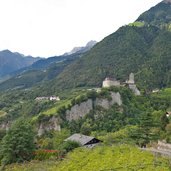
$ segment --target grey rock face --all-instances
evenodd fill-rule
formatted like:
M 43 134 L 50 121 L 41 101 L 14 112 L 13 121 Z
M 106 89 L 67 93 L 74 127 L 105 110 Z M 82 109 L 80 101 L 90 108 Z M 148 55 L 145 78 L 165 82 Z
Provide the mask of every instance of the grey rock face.
M 38 131 L 38 136 L 40 136 L 46 131 L 54 130 L 55 131 L 60 131 L 61 129 L 59 122 L 59 119 L 53 116 L 50 120 L 46 122 L 42 122 L 39 124 Z
M 0 123 L 0 129 L 5 130 L 7 131 L 7 129 L 8 131 L 11 125 L 11 123 L 7 121 L 8 122 L 4 122 Z
M 108 99 L 101 99 L 97 98 L 95 102 L 95 106 L 100 106 L 104 108 L 105 109 L 109 109 L 112 105 L 117 104 L 120 106 L 122 105 L 122 101 L 121 98 L 120 93 L 116 92 L 118 93 L 113 93 L 112 91 L 111 95 L 112 99 L 110 102 Z
M 141 94 L 139 90 L 138 89 L 135 84 L 129 84 L 129 87 L 135 95 L 140 95 Z
M 83 102 L 80 104 L 74 105 L 71 109 L 66 111 L 66 118 L 68 121 L 77 120 L 80 118 L 84 117 L 87 114 L 92 110 L 93 110 L 93 100 L 91 99 L 86 100 L 88 101 Z M 54 115 L 52 118 L 45 122 L 41 122 L 38 127 L 38 135 L 40 136 L 44 134 L 46 130 L 47 131 L 53 130 L 55 131 L 59 131 L 61 130 L 59 120 L 59 118 L 56 118 Z M 109 109 L 112 105 L 117 104 L 120 106 L 122 105 L 122 102 L 121 97 L 119 92 L 116 93 L 112 92 L 111 95 L 112 100 L 98 98 L 94 101 L 94 105 L 96 106 L 100 106 L 104 108 L 105 109 Z
M 70 121 L 72 120 L 76 120 L 83 117 L 90 112 L 93 108 L 93 101 L 90 99 L 86 100 L 88 101 L 83 102 L 79 105 L 75 105 L 70 109 L 72 110 L 67 110 L 66 113 L 66 119 Z
M 90 99 L 85 102 L 82 102 L 80 105 L 76 105 L 71 108 L 71 110 L 67 110 L 66 113 L 66 118 L 68 121 L 75 120 L 76 120 L 83 117 L 87 114 L 92 110 L 93 110 L 93 101 Z M 121 97 L 119 92 L 116 93 L 112 92 L 111 95 L 112 100 L 104 99 L 97 98 L 94 103 L 95 106 L 100 106 L 104 108 L 105 109 L 109 109 L 112 105 L 117 104 L 120 106 L 121 104 L 122 106 L 122 102 Z

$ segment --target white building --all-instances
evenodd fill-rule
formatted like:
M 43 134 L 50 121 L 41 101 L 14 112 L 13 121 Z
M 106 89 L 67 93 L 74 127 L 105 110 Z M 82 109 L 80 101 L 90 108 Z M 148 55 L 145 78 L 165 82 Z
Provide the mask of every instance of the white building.
M 56 101 L 60 101 L 60 100 L 59 96 L 53 96 L 47 97 L 44 96 L 40 97 L 36 97 L 36 99 L 34 100 L 40 101 L 45 100 Z
M 48 99 L 51 101 L 60 101 L 60 98 L 57 96 L 52 96 Z
M 102 87 L 107 87 L 116 86 L 120 86 L 120 81 L 119 81 L 115 79 L 109 78 L 105 78 L 105 80 L 103 82 Z

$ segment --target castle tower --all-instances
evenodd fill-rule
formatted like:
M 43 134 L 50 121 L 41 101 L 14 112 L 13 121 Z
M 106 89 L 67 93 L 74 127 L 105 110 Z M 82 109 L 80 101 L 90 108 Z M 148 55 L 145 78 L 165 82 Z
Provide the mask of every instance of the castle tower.
M 135 84 L 134 78 L 134 74 L 132 73 L 130 73 L 128 83 L 131 84 Z

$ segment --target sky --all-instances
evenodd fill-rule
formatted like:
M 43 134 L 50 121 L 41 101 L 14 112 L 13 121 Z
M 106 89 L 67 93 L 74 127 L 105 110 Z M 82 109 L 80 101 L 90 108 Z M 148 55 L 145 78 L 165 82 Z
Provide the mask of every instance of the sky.
M 162 0 L 0 0 L 0 50 L 8 49 L 14 52 L 18 52 L 27 55 L 47 57 L 64 54 L 65 52 L 69 52 L 74 47 L 85 46 L 88 41 L 92 40 L 101 41 L 105 37 L 114 32 L 120 27 L 136 20 L 140 14 L 159 3 Z

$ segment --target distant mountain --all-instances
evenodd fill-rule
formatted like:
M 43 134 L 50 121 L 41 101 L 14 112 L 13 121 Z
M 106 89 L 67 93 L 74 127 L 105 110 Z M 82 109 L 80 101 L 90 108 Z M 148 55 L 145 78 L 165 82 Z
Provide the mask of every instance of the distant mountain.
M 43 58 L 35 62 L 31 65 L 30 66 L 17 71 L 17 73 L 19 73 L 23 71 L 30 70 L 35 70 L 44 69 L 55 63 L 64 62 L 62 61 L 68 60 L 72 60 L 76 58 L 74 57 L 81 56 L 79 55 L 83 54 L 91 49 L 97 42 L 95 41 L 89 41 L 86 45 L 85 47 L 78 47 L 72 48 L 74 49 L 70 52 L 64 54 L 64 55 L 48 57 L 49 58 Z
M 41 58 L 36 58 L 29 56 L 25 56 L 19 53 L 14 53 L 8 50 L 2 50 L 4 51 L 0 51 L 0 77 L 2 77 L 11 73 L 17 70 L 28 66 L 33 64 L 35 62 L 39 60 Z
M 66 67 L 73 62 L 78 58 L 79 58 L 83 55 L 81 54 L 76 53 L 71 55 L 65 56 L 53 57 L 46 59 L 41 60 L 36 62 L 32 65 L 29 67 L 24 68 L 17 71 L 12 74 L 10 78 L 4 81 L 0 84 L 0 90 L 15 89 L 22 89 L 29 88 L 36 85 L 46 83 L 48 84 L 49 81 L 57 77 L 64 69 Z
M 87 46 L 81 47 L 74 47 L 71 51 L 64 54 L 65 55 L 70 55 L 76 53 L 83 53 L 89 51 L 97 42 L 92 40 L 90 41 L 85 45 Z
M 25 88 L 29 88 L 33 86 L 38 84 L 42 84 L 57 77 L 64 69 L 66 67 L 77 59 L 80 58 L 93 47 L 96 43 L 95 41 L 91 41 L 87 43 L 85 47 L 81 47 L 78 51 L 71 53 L 67 55 L 67 52 L 65 55 L 49 57 L 50 58 L 42 58 L 33 63 L 33 64 L 28 66 L 12 72 L 6 80 L 0 82 L 0 90 L 12 89 Z

